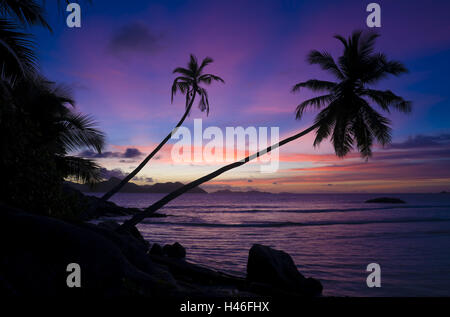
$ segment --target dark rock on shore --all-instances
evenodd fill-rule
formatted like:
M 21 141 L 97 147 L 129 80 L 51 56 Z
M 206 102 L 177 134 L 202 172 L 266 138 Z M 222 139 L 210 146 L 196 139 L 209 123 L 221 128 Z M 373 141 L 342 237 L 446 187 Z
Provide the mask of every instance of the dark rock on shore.
M 253 290 L 257 289 L 271 293 L 274 287 L 274 293 L 293 292 L 303 296 L 319 296 L 323 288 L 319 281 L 311 278 L 305 278 L 298 270 L 289 254 L 282 251 L 276 250 L 266 246 L 254 244 L 250 250 L 247 266 L 247 281 L 254 283 Z
M 398 198 L 384 197 L 380 197 L 378 198 L 370 199 L 364 202 L 367 203 L 406 203 L 406 202 Z
M 178 243 L 166 246 L 166 256 L 160 245 L 154 243 L 149 252 L 149 243 L 144 239 L 136 228 L 126 231 L 117 231 L 119 224 L 113 221 L 105 221 L 98 224 L 84 223 L 75 224 L 52 218 L 30 214 L 0 204 L 0 246 L 2 253 L 0 260 L 0 295 L 65 296 L 145 296 L 155 298 L 215 297 L 234 296 L 240 297 L 277 296 L 310 296 L 320 294 L 321 286 L 317 280 L 304 278 L 296 269 L 291 258 L 286 253 L 258 245 L 253 247 L 249 256 L 249 279 L 244 279 L 223 273 L 185 261 L 186 249 Z M 69 288 L 66 283 L 67 267 L 71 263 L 78 263 L 81 269 L 81 288 Z
M 152 255 L 156 255 L 160 256 L 164 255 L 163 249 L 160 244 L 156 243 L 154 243 L 151 248 L 149 253 Z
M 144 255 L 142 249 L 110 230 L 91 225 L 77 225 L 46 217 L 29 214 L 1 205 L 0 210 L 0 246 L 2 253 L 0 260 L 0 293 L 37 296 L 104 296 L 127 295 L 166 296 L 177 296 L 179 288 L 172 276 L 158 265 L 146 257 L 146 263 L 140 263 L 141 269 L 130 262 L 137 263 L 144 258 L 137 255 Z M 81 288 L 69 288 L 66 283 L 67 274 L 66 270 L 69 263 L 78 263 L 81 268 Z
M 173 243 L 175 244 L 169 245 L 171 244 L 166 244 L 163 248 L 163 252 L 169 257 L 181 259 L 186 257 L 186 251 L 184 247 L 180 244 L 177 242 Z

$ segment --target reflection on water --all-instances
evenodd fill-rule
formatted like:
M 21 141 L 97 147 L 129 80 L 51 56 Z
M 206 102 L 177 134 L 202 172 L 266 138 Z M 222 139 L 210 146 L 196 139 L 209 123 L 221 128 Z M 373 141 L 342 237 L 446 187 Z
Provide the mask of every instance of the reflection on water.
M 248 251 L 253 243 L 265 244 L 288 252 L 304 275 L 320 279 L 324 286 L 324 295 L 345 296 L 450 296 L 450 195 L 440 194 L 399 194 L 394 196 L 407 201 L 406 205 L 378 204 L 365 204 L 364 200 L 378 196 L 369 194 L 275 195 L 265 194 L 215 195 L 188 194 L 177 199 L 160 211 L 170 217 L 147 219 L 138 227 L 148 241 L 164 244 L 178 241 L 187 248 L 188 260 L 213 267 L 229 273 L 244 276 Z M 158 194 L 119 194 L 112 200 L 122 206 L 144 208 L 163 196 Z M 381 288 L 367 288 L 366 283 L 366 266 L 373 261 L 381 265 Z

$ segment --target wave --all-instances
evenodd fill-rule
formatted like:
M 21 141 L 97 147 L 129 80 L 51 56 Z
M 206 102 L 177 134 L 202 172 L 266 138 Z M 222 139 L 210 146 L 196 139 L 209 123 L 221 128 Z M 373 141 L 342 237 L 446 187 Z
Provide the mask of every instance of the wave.
M 209 206 L 183 206 L 165 207 L 163 211 L 168 211 L 172 209 L 188 209 L 193 210 L 200 209 L 199 213 L 272 213 L 276 212 L 281 213 L 322 213 L 343 212 L 366 211 L 382 210 L 403 209 L 411 209 L 434 208 L 450 208 L 450 205 L 417 205 L 397 206 L 393 206 L 366 208 L 347 208 L 325 209 L 279 209 L 275 206 L 260 206 L 250 207 L 250 209 L 238 209 L 243 207 L 241 206 L 217 206 L 213 205 Z M 216 209 L 218 208 L 227 208 L 225 209 Z M 201 210 L 203 209 L 211 209 L 209 210 Z M 231 209 L 233 210 L 226 210 Z
M 147 220 L 142 222 L 143 224 L 152 225 L 184 226 L 199 227 L 237 228 L 244 227 L 294 227 L 319 226 L 342 225 L 361 225 L 365 224 L 394 223 L 407 223 L 430 222 L 450 222 L 450 219 L 446 218 L 397 218 L 399 219 L 379 220 L 370 220 L 348 221 L 344 221 L 340 222 L 332 221 L 303 222 L 304 223 L 292 222 L 277 222 L 255 223 L 228 224 L 224 223 L 211 223 L 189 222 L 168 222 Z

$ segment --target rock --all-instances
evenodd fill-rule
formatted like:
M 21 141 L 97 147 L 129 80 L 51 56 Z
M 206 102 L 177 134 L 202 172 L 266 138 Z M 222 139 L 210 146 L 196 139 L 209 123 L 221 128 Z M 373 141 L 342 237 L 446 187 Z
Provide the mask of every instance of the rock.
M 120 224 L 112 220 L 108 220 L 101 222 L 97 224 L 98 227 L 114 231 L 120 227 Z
M 380 198 L 370 199 L 364 202 L 367 203 L 406 203 L 406 202 L 402 200 L 397 198 L 385 197 L 378 197 Z
M 148 259 L 144 262 L 140 263 L 131 257 L 125 257 L 127 240 L 122 240 L 120 235 L 112 231 L 92 225 L 75 225 L 57 219 L 29 214 L 0 204 L 0 246 L 2 253 L 0 260 L 1 291 L 15 294 L 33 296 L 103 296 L 132 295 L 161 296 L 170 296 L 178 293 L 178 287 L 171 274 L 160 265 Z M 66 268 L 69 263 L 78 263 L 81 268 L 81 288 L 68 288 L 66 283 L 67 273 Z M 142 253 L 142 257 L 134 257 L 138 259 L 147 257 L 145 253 L 131 245 L 129 249 L 136 253 Z
M 156 243 L 154 243 L 151 248 L 150 250 L 150 254 L 153 255 L 155 255 L 162 256 L 164 252 L 163 253 L 163 249 L 160 244 Z
M 169 257 L 176 258 L 180 259 L 185 258 L 186 254 L 186 250 L 185 249 L 182 245 L 177 242 L 176 242 L 172 245 L 166 244 L 163 248 L 163 252 Z
M 171 274 L 178 280 L 182 280 L 186 282 L 193 282 L 197 284 L 210 285 L 233 285 L 240 288 L 245 284 L 245 280 L 241 278 L 233 276 L 220 272 L 215 271 L 211 269 L 185 261 L 180 261 L 174 258 L 150 254 L 149 256 L 153 262 L 160 263 L 168 268 Z
M 276 250 L 266 246 L 254 244 L 249 252 L 247 267 L 247 281 L 251 283 L 258 283 L 258 285 L 262 285 L 266 284 L 285 292 L 295 293 L 302 296 L 317 296 L 321 294 L 323 288 L 319 281 L 311 278 L 305 278 L 298 270 L 289 254 L 282 251 Z M 276 289 L 273 293 L 276 294 Z
M 145 253 L 148 251 L 149 245 L 148 241 L 145 240 L 135 226 L 131 228 L 126 232 L 121 232 L 120 234 L 116 231 L 120 226 L 120 224 L 114 221 L 110 220 L 106 220 L 97 224 L 97 228 L 105 229 L 124 239 L 126 239 L 129 244 L 134 244 Z

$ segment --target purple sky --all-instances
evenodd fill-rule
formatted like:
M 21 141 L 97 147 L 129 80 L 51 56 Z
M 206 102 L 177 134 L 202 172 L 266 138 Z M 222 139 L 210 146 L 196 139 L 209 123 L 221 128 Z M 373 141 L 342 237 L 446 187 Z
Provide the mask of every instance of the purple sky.
M 107 154 L 97 160 L 105 168 L 127 174 L 169 132 L 183 114 L 184 98 L 179 96 L 170 104 L 170 89 L 174 76 L 171 71 L 178 66 L 185 66 L 191 52 L 201 59 L 209 55 L 215 60 L 206 70 L 225 79 L 225 84 L 213 84 L 208 89 L 212 109 L 208 117 L 195 108 L 184 125 L 192 128 L 193 118 L 203 118 L 203 126 L 256 126 L 278 126 L 282 137 L 311 125 L 314 112 L 308 113 L 301 121 L 295 120 L 294 111 L 297 104 L 314 95 L 306 91 L 295 95 L 289 92 L 295 83 L 309 79 L 331 79 L 316 66 L 307 65 L 305 55 L 312 49 L 326 50 L 337 56 L 343 47 L 332 37 L 335 33 L 347 36 L 355 29 L 367 30 L 365 6 L 371 1 L 147 1 L 117 2 L 95 0 L 91 6 L 82 5 L 82 28 L 69 30 L 64 23 L 64 16 L 49 10 L 53 17 L 54 35 L 42 30 L 36 30 L 42 70 L 50 79 L 71 85 L 74 89 L 79 111 L 92 114 L 108 136 Z M 414 109 L 411 115 L 392 113 L 395 143 L 388 149 L 377 148 L 373 158 L 367 164 L 355 154 L 343 160 L 335 157 L 330 145 L 324 143 L 318 150 L 312 146 L 313 134 L 282 148 L 280 171 L 272 174 L 261 174 L 256 163 L 228 173 L 203 187 L 210 190 L 228 188 L 305 192 L 398 191 L 432 191 L 449 190 L 450 131 L 449 127 L 450 25 L 450 1 L 378 1 L 382 9 L 382 27 L 377 30 L 381 35 L 376 48 L 392 58 L 401 60 L 410 70 L 409 74 L 384 81 L 378 88 L 387 88 L 413 102 Z M 190 181 L 211 171 L 221 164 L 175 164 L 171 160 L 169 144 L 155 160 L 139 174 L 138 182 Z

